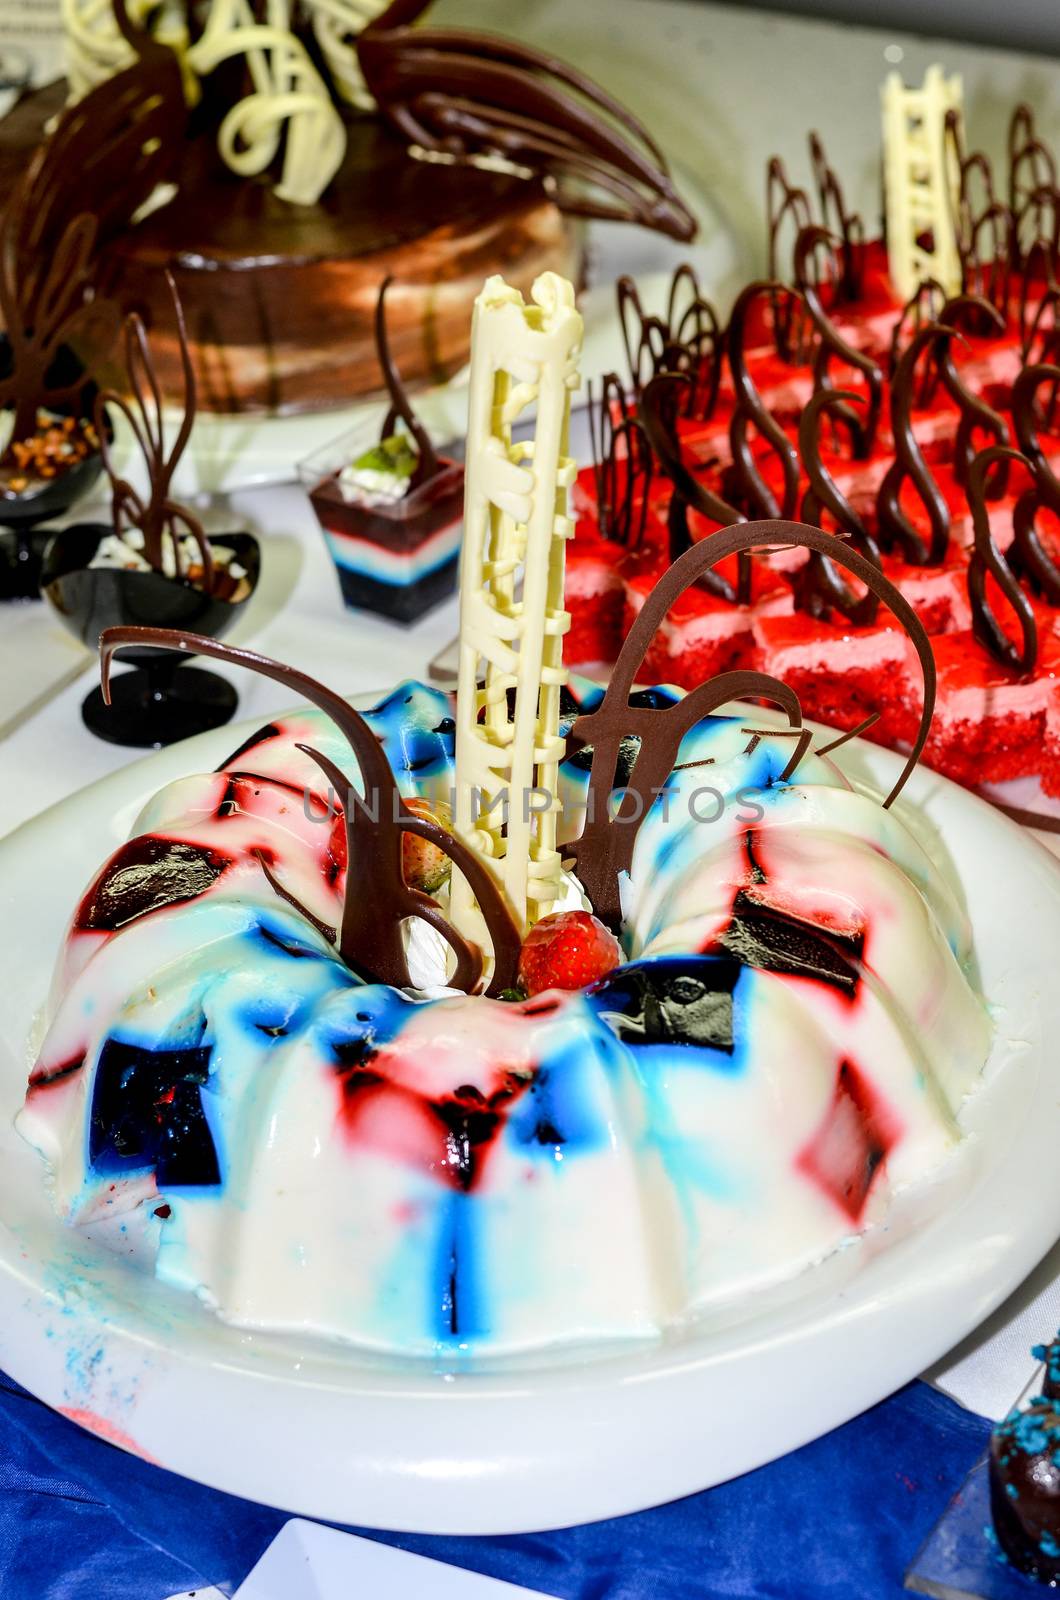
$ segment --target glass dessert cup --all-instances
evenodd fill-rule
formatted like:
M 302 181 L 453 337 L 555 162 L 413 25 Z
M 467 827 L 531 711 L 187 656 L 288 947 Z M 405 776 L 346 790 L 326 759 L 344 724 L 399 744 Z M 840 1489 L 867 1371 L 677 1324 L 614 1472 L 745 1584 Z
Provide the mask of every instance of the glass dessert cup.
M 227 551 L 246 571 L 247 594 L 237 600 L 222 599 L 181 578 L 170 578 L 159 572 L 90 566 L 101 542 L 115 531 L 111 523 L 79 523 L 53 534 L 44 554 L 40 589 L 69 631 L 91 650 L 97 649 L 100 633 L 110 626 L 135 625 L 175 628 L 217 638 L 226 633 L 254 593 L 260 573 L 260 549 L 256 538 L 242 531 L 210 537 L 214 551 Z M 82 703 L 82 717 L 89 730 L 108 742 L 140 748 L 158 748 L 226 723 L 232 718 L 239 700 L 233 686 L 215 673 L 181 665 L 188 658 L 154 650 L 122 652 L 135 668 L 112 679 L 112 704 L 107 707 L 97 686 Z
M 43 555 L 54 531 L 37 529 L 40 523 L 65 513 L 94 488 L 102 473 L 102 455 L 98 448 L 73 465 L 17 494 L 0 491 L 0 601 L 39 599 Z M 97 385 L 89 380 L 81 390 L 78 401 L 71 405 L 56 404 L 44 407 L 58 416 L 75 416 L 79 422 L 92 422 Z M 71 351 L 62 349 L 48 378 L 57 387 L 75 380 L 82 367 Z M 10 367 L 10 348 L 6 336 L 0 335 L 0 379 Z
M 368 441 L 363 434 L 354 431 L 302 462 L 298 474 L 306 489 L 338 575 L 344 602 L 348 608 L 369 610 L 400 622 L 414 621 L 455 592 L 462 525 L 464 469 L 461 462 L 450 457 L 438 457 L 438 471 L 399 499 L 389 500 L 350 493 L 340 482 L 342 472 L 357 460 Z

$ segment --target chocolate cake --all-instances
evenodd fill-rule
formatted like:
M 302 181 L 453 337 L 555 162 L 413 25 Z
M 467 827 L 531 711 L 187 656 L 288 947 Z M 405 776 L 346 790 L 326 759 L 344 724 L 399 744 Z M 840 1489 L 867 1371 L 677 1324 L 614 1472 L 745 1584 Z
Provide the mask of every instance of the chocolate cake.
M 992 1519 L 999 1546 L 1007 1559 L 1019 1570 L 1053 1587 L 1060 1578 L 1060 1344 L 1058 1338 L 1048 1348 L 1038 1345 L 1032 1353 L 1046 1365 L 1042 1391 L 1024 1409 L 1016 1408 L 994 1428 L 990 1443 L 989 1468 Z

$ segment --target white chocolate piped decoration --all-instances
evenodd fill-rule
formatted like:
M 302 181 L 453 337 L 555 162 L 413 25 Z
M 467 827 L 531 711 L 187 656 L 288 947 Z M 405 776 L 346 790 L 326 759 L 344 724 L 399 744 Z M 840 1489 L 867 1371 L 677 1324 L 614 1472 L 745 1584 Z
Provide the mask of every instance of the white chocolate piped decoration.
M 562 641 L 570 620 L 563 608 L 565 544 L 572 532 L 567 499 L 577 469 L 568 448 L 570 396 L 578 385 L 582 327 L 571 283 L 548 272 L 534 282 L 531 305 L 499 276 L 490 277 L 476 301 L 473 319 L 465 489 L 465 523 L 461 570 L 454 824 L 458 833 L 491 867 L 523 932 L 548 912 L 564 890 L 561 860 L 556 847 L 558 768 L 565 746 L 559 731 L 560 691 L 565 682 Z M 465 879 L 454 871 L 449 918 L 457 930 L 489 951 L 483 920 Z M 536 405 L 533 439 L 512 442 L 512 425 Z
M 929 277 L 939 282 L 949 297 L 960 292 L 963 283 L 953 218 L 956 214 L 956 175 L 946 155 L 945 121 L 950 111 L 963 116 L 963 90 L 960 75 L 946 76 L 937 63 L 927 69 L 922 88 L 906 88 L 898 72 L 889 73 L 881 92 L 887 251 L 890 277 L 899 295 L 908 301 Z

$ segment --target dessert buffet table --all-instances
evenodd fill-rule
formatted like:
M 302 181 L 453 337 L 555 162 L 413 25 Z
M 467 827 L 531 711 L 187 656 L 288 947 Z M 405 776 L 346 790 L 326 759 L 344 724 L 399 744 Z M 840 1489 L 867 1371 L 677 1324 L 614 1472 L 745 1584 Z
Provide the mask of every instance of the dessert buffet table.
M 881 1596 L 898 1594 L 905 1568 L 984 1447 L 991 1420 L 1004 1415 L 1035 1370 L 1029 1349 L 1060 1323 L 1060 1252 L 1058 1245 L 1011 1299 L 958 1349 L 917 1382 L 852 1422 L 768 1467 L 707 1493 L 619 1521 L 539 1536 L 481 1539 L 382 1536 L 386 1542 L 562 1600 L 674 1600 L 687 1596 Z M 707 287 L 724 306 L 727 289 L 760 258 L 763 162 L 813 116 L 842 155 L 852 204 L 874 214 L 878 151 L 874 107 L 880 76 L 894 63 L 916 78 L 934 58 L 961 72 L 985 147 L 1000 158 L 1008 109 L 1020 96 L 1034 101 L 1045 134 L 1060 132 L 1060 70 L 1021 57 L 668 0 L 610 0 L 605 19 L 589 0 L 530 0 L 517 15 L 521 37 L 582 61 L 651 125 L 704 212 L 705 238 L 691 253 Z M 197 1486 L 116 1450 L 40 1405 L 0 1374 L 0 1595 L 62 1600 L 156 1600 L 180 1592 L 232 1594 L 287 1520 L 282 1514 Z M 246 527 L 263 543 L 263 580 L 231 638 L 353 693 L 369 694 L 407 678 L 423 678 L 457 631 L 455 599 L 411 626 L 343 610 L 333 566 L 294 470 L 299 459 L 340 431 L 346 418 L 289 422 L 202 423 L 178 489 L 196 496 L 206 527 Z M 24 604 L 0 612 L 0 837 L 133 758 L 129 751 L 93 739 L 78 715 L 96 668 L 42 605 Z M 675 249 L 624 229 L 591 235 L 594 278 L 603 286 L 620 270 L 636 270 L 648 287 L 675 261 Z M 266 720 L 290 702 L 281 685 L 225 667 L 240 696 L 239 717 Z M 594 376 L 618 360 L 603 287 L 588 308 L 587 369 Z M 491 0 L 453 0 L 438 7 L 445 23 L 497 27 Z M 424 409 L 439 435 L 460 427 L 460 384 Z M 466 1591 L 395 1569 L 394 1595 L 460 1594 Z M 267 1573 L 239 1591 L 249 1600 L 304 1592 L 271 1585 Z M 0 895 L 6 938 L 17 939 L 18 913 Z M 1060 854 L 1060 835 L 1042 835 L 1042 844 Z

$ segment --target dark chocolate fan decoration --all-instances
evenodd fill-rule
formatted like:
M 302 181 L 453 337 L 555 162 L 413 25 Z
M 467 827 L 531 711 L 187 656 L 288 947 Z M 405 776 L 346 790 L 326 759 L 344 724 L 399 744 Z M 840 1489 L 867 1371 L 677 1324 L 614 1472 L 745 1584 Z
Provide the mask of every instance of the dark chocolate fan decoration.
M 1008 206 L 1013 218 L 1013 255 L 1019 254 L 1024 218 L 1043 192 L 1056 189 L 1058 175 L 1055 157 L 1050 149 L 1037 135 L 1033 110 L 1025 103 L 1020 103 L 1013 111 L 1008 133 Z
M 394 279 L 389 274 L 381 285 L 376 306 L 374 331 L 379 364 L 391 402 L 381 429 L 380 440 L 385 440 L 395 432 L 399 419 L 404 424 L 417 446 L 417 464 L 410 479 L 409 488 L 414 488 L 434 477 L 438 470 L 437 455 L 428 432 L 415 414 L 391 354 L 388 337 L 385 304 L 387 291 Z
M 688 523 L 689 507 L 723 527 L 745 520 L 739 511 L 731 506 L 692 473 L 683 460 L 677 428 L 681 390 L 689 380 L 680 374 L 662 373 L 651 381 L 641 399 L 640 412 L 648 442 L 663 471 L 674 486 L 668 511 L 669 558 L 672 563 L 693 544 Z M 700 586 L 732 603 L 749 604 L 751 585 L 751 558 L 748 552 L 738 556 L 736 587 L 716 571 L 705 573 Z
M 1035 484 L 1018 498 L 1013 509 L 1013 542 L 1006 557 L 1011 568 L 1053 607 L 1060 606 L 1060 570 L 1042 542 L 1036 528 L 1037 515 L 1043 506 L 1060 517 L 1060 484 L 1041 445 L 1036 416 L 1038 390 L 1047 384 L 1055 386 L 1060 383 L 1060 367 L 1049 363 L 1025 368 L 1018 376 L 1012 390 L 1012 412 L 1014 429 L 1019 446 L 1032 468 Z
M 908 561 L 918 565 L 938 565 L 945 559 L 950 527 L 950 513 L 944 497 L 929 469 L 913 432 L 912 413 L 918 361 L 925 352 L 931 352 L 936 343 L 950 339 L 955 330 L 931 322 L 918 330 L 902 355 L 891 388 L 891 423 L 896 455 L 881 483 L 877 500 L 878 541 L 885 549 L 896 543 L 900 545 Z M 903 484 L 911 482 L 927 514 L 930 530 L 927 542 L 903 510 L 900 498 Z
M 793 517 L 797 506 L 799 483 L 798 452 L 766 405 L 749 371 L 745 356 L 746 324 L 751 304 L 762 295 L 801 301 L 799 291 L 776 281 L 759 280 L 745 287 L 737 298 L 731 314 L 728 335 L 728 354 L 736 395 L 729 432 L 736 496 L 743 511 L 768 518 Z M 780 463 L 783 482 L 782 498 L 779 503 L 758 469 L 748 436 L 748 428 L 753 427 L 765 440 Z
M 833 264 L 839 266 L 834 250 L 840 242 L 821 225 L 812 224 L 801 230 L 796 242 L 794 261 L 795 279 L 818 334 L 818 344 L 814 362 L 815 385 L 819 388 L 833 387 L 829 369 L 833 358 L 851 367 L 865 379 L 867 399 L 864 423 L 848 406 L 845 415 L 857 459 L 866 459 L 871 453 L 878 429 L 883 397 L 884 375 L 877 362 L 846 340 L 827 313 L 821 297 L 817 263 L 823 246 Z M 845 414 L 833 408 L 834 418 Z
M 954 469 L 957 482 L 967 489 L 971 465 L 977 454 L 975 435 L 984 432 L 995 446 L 1005 446 L 1008 442 L 1008 430 L 1004 419 L 983 397 L 972 392 L 964 382 L 954 361 L 952 340 L 940 339 L 936 353 L 936 360 L 943 387 L 960 409 L 960 417 L 954 446 L 955 454 Z M 959 331 L 961 321 L 966 321 L 974 331 L 990 328 L 1000 336 L 1006 332 L 1006 318 L 999 309 L 982 296 L 966 293 L 949 300 L 941 312 L 941 324 Z M 1008 472 L 1008 457 L 996 457 L 990 478 L 984 486 L 990 498 L 997 498 L 1004 493 Z
M 476 853 L 436 822 L 413 814 L 406 806 L 380 742 L 364 718 L 341 697 L 307 675 L 254 652 L 173 630 L 134 626 L 106 629 L 100 638 L 102 691 L 108 702 L 111 664 L 115 652 L 125 647 L 151 647 L 206 656 L 259 673 L 308 700 L 329 716 L 346 740 L 358 763 L 364 793 L 355 792 L 341 768 L 309 745 L 297 745 L 319 768 L 343 803 L 347 851 L 346 888 L 339 929 L 324 928 L 277 879 L 263 855 L 258 860 L 271 887 L 330 940 L 347 967 L 370 980 L 405 988 L 411 983 L 403 937 L 403 920 L 416 917 L 428 923 L 451 946 L 457 961 L 450 985 L 471 992 L 482 976 L 482 953 L 451 927 L 435 900 L 406 884 L 402 871 L 402 836 L 409 832 L 435 845 L 464 873 L 477 899 L 493 943 L 494 969 L 487 993 L 495 997 L 516 984 L 521 938 L 500 890 Z
M 616 294 L 620 326 L 633 393 L 638 397 L 652 378 L 665 371 L 677 371 L 690 378 L 682 403 L 683 414 L 701 420 L 709 419 L 715 410 L 721 383 L 725 349 L 724 337 L 715 309 L 702 294 L 693 268 L 687 261 L 676 268 L 670 282 L 666 318 L 644 312 L 635 280 L 625 274 L 616 281 Z
M 963 119 L 958 111 L 951 109 L 946 115 L 944 133 L 947 157 L 955 180 L 954 190 L 951 194 L 953 227 L 965 294 L 980 296 L 1003 313 L 1007 310 L 1008 290 L 1013 227 L 1010 209 L 998 199 L 995 190 L 992 164 L 984 151 L 966 153 L 963 140 Z
M 860 215 L 848 211 L 840 182 L 826 155 L 823 143 L 818 133 L 812 131 L 809 137 L 810 158 L 824 229 L 838 236 L 840 243 L 838 286 L 839 298 L 847 302 L 856 300 L 860 295 L 863 277 L 862 262 L 862 248 L 864 244 L 864 227 Z
M 842 426 L 846 426 L 850 403 L 864 403 L 864 397 L 851 392 L 819 390 L 811 398 L 800 419 L 799 450 L 810 483 L 802 498 L 801 521 L 822 527 L 822 512 L 827 511 L 850 546 L 879 569 L 881 565 L 879 551 L 872 536 L 823 463 L 820 447 L 821 421 L 828 412 Z M 855 626 L 869 626 L 876 618 L 880 598 L 870 587 L 860 596 L 843 581 L 830 557 L 814 551 L 793 579 L 796 606 L 816 617 L 828 616 L 836 609 Z
M 971 463 L 967 492 L 972 515 L 975 543 L 968 564 L 967 584 L 972 613 L 972 629 L 977 640 L 1003 665 L 1021 673 L 1033 672 L 1037 657 L 1037 626 L 1032 607 L 1008 561 L 993 540 L 987 505 L 989 479 L 999 463 L 1019 462 L 1033 473 L 1032 462 L 1021 452 L 1002 446 L 991 446 L 979 453 Z M 1020 627 L 1021 641 L 1019 647 L 1014 643 L 993 612 L 986 591 L 988 573 L 1001 590 Z
M 1022 364 L 1026 366 L 1055 359 L 1058 347 L 1057 307 L 1060 302 L 1060 288 L 1053 271 L 1055 251 L 1046 239 L 1037 237 L 1024 254 L 1021 264 L 1018 303 L 1018 320 Z
M 597 525 L 602 538 L 630 548 L 640 545 L 647 519 L 650 490 L 654 472 L 653 454 L 643 425 L 629 410 L 621 380 L 611 372 L 601 379 L 599 398 L 594 397 L 591 379 L 587 386 L 587 404 L 597 511 Z
M 909 340 L 928 322 L 938 321 L 948 297 L 942 285 L 937 279 L 928 278 L 921 281 L 902 309 L 892 328 L 889 353 L 889 376 L 893 383 L 903 353 Z M 923 372 L 913 403 L 923 409 L 931 403 L 938 383 L 938 372 L 933 359 L 924 362 Z
M 172 274 L 167 271 L 166 278 L 172 299 L 182 363 L 184 385 L 183 414 L 177 437 L 168 452 L 166 448 L 162 397 L 142 319 L 134 312 L 125 318 L 125 361 L 132 402 L 113 390 L 102 391 L 96 398 L 95 411 L 105 467 L 111 483 L 112 516 L 118 535 L 134 527 L 144 535 L 143 557 L 157 571 L 163 571 L 166 543 L 170 546 L 175 574 L 181 575 L 181 534 L 192 538 L 203 566 L 203 587 L 209 592 L 213 586 L 214 570 L 211 550 L 198 517 L 169 496 L 173 474 L 190 438 L 195 418 L 197 391 L 181 303 Z M 106 431 L 106 406 L 120 410 L 130 427 L 146 466 L 149 488 L 146 503 L 129 483 L 116 473 Z
M 356 45 L 365 83 L 385 117 L 414 150 L 457 163 L 500 160 L 523 176 L 538 175 L 559 208 L 576 215 L 637 222 L 684 241 L 695 237 L 696 221 L 674 187 L 664 155 L 645 128 L 623 106 L 585 75 L 548 55 L 512 41 L 476 32 L 412 26 L 427 9 L 431 0 L 395 0 L 361 32 Z
M 832 557 L 868 586 L 888 606 L 911 639 L 921 664 L 924 680 L 924 703 L 916 741 L 897 781 L 882 804 L 888 808 L 898 796 L 915 767 L 926 742 L 934 706 L 936 674 L 930 642 L 911 605 L 872 563 L 830 534 L 790 521 L 766 520 L 722 530 L 697 543 L 667 570 L 646 600 L 624 644 L 601 702 L 594 711 L 576 718 L 571 736 L 592 750 L 585 827 L 580 837 L 564 847 L 564 855 L 575 860 L 578 878 L 598 917 L 614 929 L 621 923 L 620 875 L 630 870 L 638 828 L 673 769 L 682 738 L 698 722 L 731 699 L 767 699 L 785 711 L 796 747 L 782 777 L 792 776 L 810 743 L 810 731 L 803 728 L 798 697 L 789 686 L 756 671 L 725 672 L 664 709 L 629 705 L 629 694 L 659 625 L 680 595 L 708 570 L 731 555 L 756 548 L 801 547 Z M 608 805 L 621 748 L 631 735 L 640 741 L 620 807 L 613 817 Z

